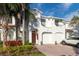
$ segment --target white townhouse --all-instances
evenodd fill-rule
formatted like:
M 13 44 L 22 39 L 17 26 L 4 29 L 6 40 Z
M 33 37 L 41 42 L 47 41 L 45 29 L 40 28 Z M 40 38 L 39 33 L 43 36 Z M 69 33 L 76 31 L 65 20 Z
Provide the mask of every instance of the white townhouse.
M 65 30 L 67 25 L 68 27 L 67 23 L 65 26 L 64 22 L 60 22 L 56 23 L 55 21 L 55 17 L 50 16 L 46 16 L 42 15 L 42 12 L 41 11 L 37 9 L 33 9 L 32 11 L 34 14 L 36 18 L 36 19 L 31 21 L 30 23 L 29 21 L 29 42 L 32 43 L 41 45 L 42 44 L 54 44 L 62 42 L 61 41 L 66 39 L 65 34 Z

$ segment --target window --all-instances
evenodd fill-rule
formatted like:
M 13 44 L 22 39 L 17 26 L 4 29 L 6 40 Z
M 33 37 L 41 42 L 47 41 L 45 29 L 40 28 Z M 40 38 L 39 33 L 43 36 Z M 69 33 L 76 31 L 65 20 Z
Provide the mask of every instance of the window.
M 33 20 L 33 25 L 36 27 L 38 27 L 39 23 L 38 25 L 38 22 L 37 19 Z
M 55 20 L 55 25 L 58 26 L 60 25 L 58 23 L 60 22 L 57 20 Z
M 0 31 L 0 42 L 1 40 L 1 29 Z
M 0 18 L 0 24 L 2 24 L 2 18 Z
M 10 40 L 11 39 L 12 41 L 13 37 L 13 31 L 11 30 L 10 29 L 8 35 Z
M 8 20 L 8 23 L 12 23 L 12 19 L 10 17 Z
M 14 37 L 15 28 L 12 28 L 8 30 L 8 36 L 11 41 Z
M 41 23 L 44 27 L 45 25 L 45 19 L 41 19 Z

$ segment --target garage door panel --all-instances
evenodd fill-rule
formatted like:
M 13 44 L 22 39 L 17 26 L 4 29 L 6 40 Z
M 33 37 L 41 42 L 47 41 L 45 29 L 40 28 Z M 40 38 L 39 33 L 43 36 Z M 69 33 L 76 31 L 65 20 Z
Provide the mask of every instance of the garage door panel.
M 53 36 L 52 38 L 52 34 L 43 34 L 43 44 L 52 44 L 53 41 L 52 40 Z

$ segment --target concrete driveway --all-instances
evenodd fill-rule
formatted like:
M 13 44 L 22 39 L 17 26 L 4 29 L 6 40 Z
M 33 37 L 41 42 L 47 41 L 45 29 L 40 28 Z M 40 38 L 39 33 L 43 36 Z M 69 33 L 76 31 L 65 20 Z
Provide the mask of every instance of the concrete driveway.
M 58 45 L 49 44 L 45 45 L 36 45 L 37 49 L 41 52 L 48 56 L 75 56 L 79 55 L 79 48 L 73 47 L 74 46 L 62 45 Z

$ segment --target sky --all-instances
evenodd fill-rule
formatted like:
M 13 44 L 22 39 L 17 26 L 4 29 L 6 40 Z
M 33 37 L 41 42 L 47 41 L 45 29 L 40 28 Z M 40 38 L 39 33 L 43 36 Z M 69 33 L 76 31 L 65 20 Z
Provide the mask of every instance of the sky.
M 70 20 L 74 17 L 72 16 L 79 15 L 79 11 L 78 13 L 79 9 L 79 3 L 31 3 L 30 6 L 31 10 L 32 9 L 36 8 L 43 12 L 43 15 L 47 16 L 51 16 L 55 17 L 62 18 L 65 20 Z

